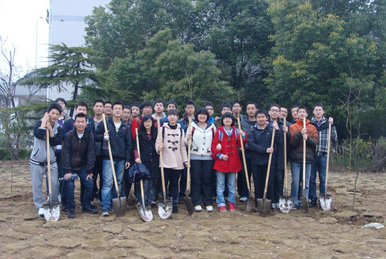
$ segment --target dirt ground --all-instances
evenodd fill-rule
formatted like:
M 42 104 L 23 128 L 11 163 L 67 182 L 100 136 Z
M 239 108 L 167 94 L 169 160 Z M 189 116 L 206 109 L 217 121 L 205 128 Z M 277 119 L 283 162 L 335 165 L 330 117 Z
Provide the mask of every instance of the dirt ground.
M 366 223 L 377 222 L 385 224 L 386 202 L 386 173 L 361 174 L 358 183 L 356 209 L 351 210 L 355 173 L 330 173 L 329 194 L 333 196 L 332 211 L 325 212 L 319 208 L 311 208 L 308 214 L 301 210 L 294 210 L 287 214 L 283 214 L 277 209 L 269 217 L 262 217 L 257 213 L 246 213 L 246 203 L 237 202 L 237 212 L 220 213 L 216 208 L 211 213 L 204 211 L 188 216 L 184 203 L 179 206 L 179 213 L 166 220 L 160 220 L 155 207 L 153 210 L 154 218 L 152 222 L 142 222 L 136 209 L 132 205 L 123 217 L 118 218 L 113 214 L 106 218 L 99 215 L 82 214 L 79 203 L 79 190 L 76 190 L 76 218 L 69 220 L 64 212 L 58 222 L 48 222 L 38 216 L 32 201 L 32 192 L 28 160 L 15 163 L 0 160 L 0 258 L 120 258 L 296 258 L 386 258 L 386 229 L 362 228 Z M 11 173 L 13 169 L 13 188 L 11 193 Z

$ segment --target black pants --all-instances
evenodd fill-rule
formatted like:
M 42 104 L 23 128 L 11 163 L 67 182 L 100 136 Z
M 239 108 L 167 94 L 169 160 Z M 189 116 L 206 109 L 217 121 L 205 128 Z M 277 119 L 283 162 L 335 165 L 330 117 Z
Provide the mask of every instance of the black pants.
M 102 175 L 103 169 L 103 157 L 101 156 L 96 156 L 95 164 L 93 170 L 93 194 L 92 199 L 99 198 L 100 201 L 102 201 L 101 189 L 100 192 L 99 190 L 98 192 L 97 181 L 99 175 L 99 183 L 100 189 L 102 188 L 103 184 L 103 179 Z
M 173 200 L 173 205 L 177 205 L 178 203 L 178 183 L 182 170 L 175 170 L 168 168 L 164 168 L 164 173 L 166 190 L 172 198 Z
M 194 206 L 201 205 L 202 200 L 205 206 L 211 206 L 213 197 L 212 195 L 213 173 L 212 173 L 214 162 L 214 160 L 191 160 L 191 192 L 192 202 Z
M 246 175 L 245 176 L 244 162 L 243 164 L 242 154 L 240 154 L 240 159 L 242 162 L 243 168 L 242 170 L 238 172 L 237 179 L 237 187 L 238 193 L 240 197 L 248 197 L 249 195 L 248 189 Z M 246 154 L 246 160 L 248 174 L 249 180 L 250 187 L 251 185 L 251 177 L 252 171 L 250 158 L 249 154 Z
M 255 191 L 255 200 L 263 198 L 267 172 L 267 165 L 252 165 L 252 171 L 254 183 Z M 267 193 L 266 197 L 267 199 L 271 199 L 273 198 L 274 188 L 274 176 L 271 172 L 269 177 Z M 272 171 L 272 166 L 271 169 Z
M 185 167 L 182 171 L 181 169 L 180 187 L 179 193 L 179 197 L 183 198 L 184 197 L 185 197 L 186 188 L 187 180 L 187 170 Z
M 274 179 L 274 194 L 273 203 L 278 203 L 279 201 L 280 196 L 283 196 L 283 192 L 284 176 L 284 170 L 275 170 Z

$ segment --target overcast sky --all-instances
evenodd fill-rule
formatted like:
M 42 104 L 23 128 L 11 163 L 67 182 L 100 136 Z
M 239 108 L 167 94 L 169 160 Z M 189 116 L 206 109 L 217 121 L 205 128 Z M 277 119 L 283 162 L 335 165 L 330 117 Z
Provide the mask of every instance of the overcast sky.
M 48 30 L 49 26 L 45 20 L 46 15 L 46 11 L 49 7 L 49 0 L 0 0 L 0 35 L 3 40 L 7 38 L 7 41 L 5 47 L 8 50 L 12 49 L 12 43 L 16 48 L 16 55 L 15 62 L 17 66 L 22 66 L 25 71 L 29 70 L 35 66 L 35 56 L 36 38 L 38 43 L 37 56 L 37 61 L 38 67 L 46 64 L 48 36 Z M 38 37 L 36 37 L 37 34 L 38 29 Z

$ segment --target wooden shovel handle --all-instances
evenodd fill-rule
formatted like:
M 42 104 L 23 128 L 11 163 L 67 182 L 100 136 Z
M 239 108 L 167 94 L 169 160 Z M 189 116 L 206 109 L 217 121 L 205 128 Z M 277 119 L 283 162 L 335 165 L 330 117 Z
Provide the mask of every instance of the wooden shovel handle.
M 286 132 L 283 131 L 284 148 L 284 174 L 285 188 L 287 191 L 287 146 L 286 139 L 287 135 L 286 137 Z M 283 121 L 283 126 L 286 126 L 286 119 L 284 116 Z
M 269 155 L 269 159 L 268 163 L 266 179 L 264 190 L 264 194 L 263 199 L 266 199 L 267 190 L 268 186 L 270 171 L 271 164 L 272 160 L 272 157 L 273 153 L 270 153 Z M 271 142 L 271 148 L 273 148 L 274 144 L 275 133 L 276 129 L 273 127 L 272 137 Z M 267 127 L 269 127 L 268 125 Z
M 241 134 L 240 135 L 241 150 L 242 154 L 243 162 L 245 174 L 247 185 L 248 191 L 250 196 L 250 187 L 248 171 L 246 162 L 244 146 L 243 140 Z M 241 130 L 240 115 L 239 116 L 237 119 L 238 121 L 238 126 L 239 130 Z
M 306 141 L 307 140 L 303 139 L 303 179 L 302 183 L 303 191 L 305 190 L 305 184 L 306 168 Z M 304 116 L 303 121 L 303 129 L 306 129 L 306 119 Z
M 135 129 L 136 135 L 136 140 L 137 152 L 140 159 L 140 149 L 139 140 L 138 129 L 137 128 Z
M 161 177 L 162 182 L 163 194 L 167 193 L 166 192 L 165 183 L 164 175 L 163 158 L 163 151 L 159 151 L 160 159 L 159 157 L 160 161 Z M 158 137 L 158 144 L 162 143 L 163 144 L 162 134 L 161 133 L 162 129 L 160 125 L 160 121 L 161 120 L 157 119 Z M 164 200 L 166 200 L 166 196 L 165 195 Z
M 191 147 L 191 137 L 188 141 L 188 157 L 187 174 L 187 185 L 186 191 L 185 193 L 187 197 L 190 193 L 191 184 L 190 183 L 190 165 Z M 191 134 L 192 130 L 191 127 L 191 121 L 192 121 L 191 117 L 189 117 L 189 121 L 188 134 Z
M 329 121 L 328 137 L 327 135 L 328 145 L 327 155 L 326 168 L 326 172 L 325 189 L 325 195 L 327 195 L 328 180 L 329 166 L 330 151 L 331 145 L 331 131 L 332 126 L 330 122 Z
M 47 159 L 47 176 L 48 180 L 49 194 L 50 195 L 52 194 L 51 177 L 51 168 L 50 163 L 51 165 L 50 156 L 50 146 L 49 135 L 49 131 L 46 127 L 46 137 Z M 51 199 L 50 200 L 51 202 Z

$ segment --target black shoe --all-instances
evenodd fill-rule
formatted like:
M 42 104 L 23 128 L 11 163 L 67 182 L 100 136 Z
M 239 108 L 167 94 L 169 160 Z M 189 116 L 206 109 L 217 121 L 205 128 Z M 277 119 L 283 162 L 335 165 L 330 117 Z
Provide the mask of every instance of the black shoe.
M 180 204 L 184 204 L 184 197 L 179 197 L 178 200 L 179 205 Z
M 172 212 L 173 214 L 178 213 L 178 206 L 173 206 Z
M 67 216 L 69 218 L 75 218 L 75 214 L 73 210 L 69 210 Z
M 62 204 L 60 210 L 66 212 L 67 212 L 67 206 L 63 205 Z
M 313 197 L 309 203 L 309 207 L 316 207 L 317 205 L 317 199 L 314 198 Z
M 82 208 L 82 213 L 84 213 L 97 214 L 98 212 L 98 210 L 96 208 L 92 207 L 84 207 L 86 208 Z

